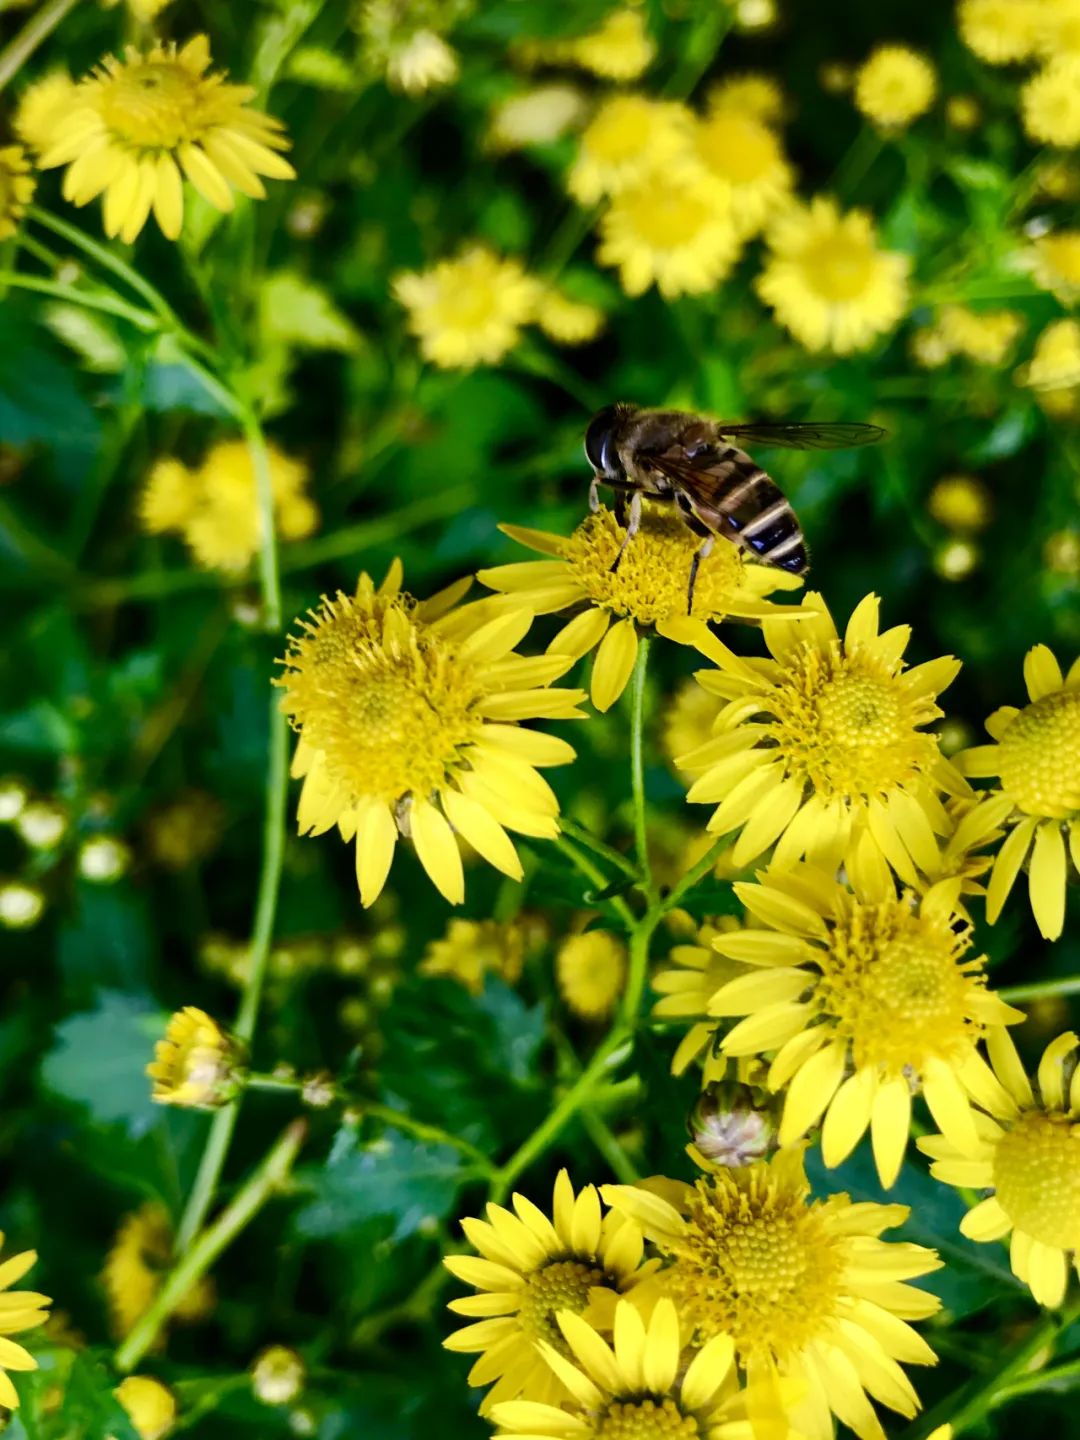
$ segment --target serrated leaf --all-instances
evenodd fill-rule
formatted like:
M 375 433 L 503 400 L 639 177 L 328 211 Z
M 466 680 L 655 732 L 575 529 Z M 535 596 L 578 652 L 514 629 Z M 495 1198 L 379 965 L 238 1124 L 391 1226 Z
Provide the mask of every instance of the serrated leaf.
M 53 1093 L 88 1110 L 95 1121 L 106 1124 L 120 1124 L 133 1139 L 145 1134 L 157 1123 L 160 1113 L 150 1100 L 150 1085 L 144 1070 L 153 1056 L 154 1043 L 163 1031 L 163 1017 L 144 1000 L 115 992 L 104 992 L 95 1010 L 73 1015 L 56 1028 L 54 1045 L 40 1069 L 44 1086 Z

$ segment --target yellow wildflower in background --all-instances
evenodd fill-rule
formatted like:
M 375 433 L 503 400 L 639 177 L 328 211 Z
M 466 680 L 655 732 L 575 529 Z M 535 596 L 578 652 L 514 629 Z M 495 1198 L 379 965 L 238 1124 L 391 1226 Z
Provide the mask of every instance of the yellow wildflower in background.
M 826 1166 L 841 1165 L 870 1128 L 879 1178 L 886 1189 L 897 1179 L 910 1131 L 912 1093 L 921 1090 L 940 1128 L 959 1145 L 975 1143 L 975 1125 L 970 1104 L 995 1088 L 975 1046 L 988 1026 L 1013 1024 L 1025 1018 L 986 989 L 984 956 L 964 958 L 971 947 L 971 928 L 959 908 L 960 880 L 939 882 L 919 896 L 898 892 L 891 877 L 873 887 L 841 885 L 826 871 L 803 865 L 764 875 L 760 884 L 735 884 L 735 891 L 752 916 L 768 928 L 749 928 L 714 937 L 713 946 L 721 955 L 755 968 L 723 985 L 710 998 L 707 1009 L 711 1017 L 742 1017 L 723 1039 L 723 1052 L 733 1056 L 772 1054 L 768 1088 L 786 1092 L 779 1136 L 781 1146 L 799 1139 L 823 1118 L 822 1151 Z
M 176 1400 L 172 1391 L 160 1381 L 148 1376 L 131 1375 L 125 1378 L 115 1390 L 114 1395 L 123 1408 L 141 1440 L 162 1440 L 171 1432 L 178 1413 Z
M 710 1016 L 709 1003 L 716 992 L 730 981 L 748 973 L 748 966 L 719 953 L 714 942 L 720 937 L 741 930 L 741 921 L 735 916 L 726 916 L 701 926 L 696 941 L 673 946 L 664 963 L 650 981 L 651 989 L 660 996 L 653 1006 L 652 1014 L 655 1019 L 689 1022 L 689 1027 L 676 1048 L 670 1066 L 672 1075 L 680 1075 L 695 1061 L 703 1059 L 702 1085 L 707 1085 L 724 1077 L 729 1064 L 718 1043 L 717 1021 Z
M 611 12 L 596 30 L 561 44 L 558 57 L 606 79 L 623 82 L 636 79 L 648 68 L 655 55 L 656 47 L 647 30 L 641 9 L 623 8 Z
M 937 322 L 942 341 L 950 354 L 960 354 L 978 363 L 995 367 L 1003 364 L 1026 327 L 1025 317 L 1018 312 L 1007 310 L 993 310 L 975 311 L 959 305 L 949 305 L 942 308 Z
M 1024 658 L 1024 677 L 1030 702 L 1026 707 L 1002 706 L 985 723 L 994 743 L 965 750 L 955 757 L 956 766 L 965 776 L 997 779 L 998 785 L 982 805 L 987 808 L 1010 800 L 1017 814 L 995 860 L 987 891 L 987 919 L 994 924 L 1030 852 L 1028 885 L 1031 906 L 1040 931 L 1046 939 L 1057 939 L 1063 931 L 1069 863 L 1067 845 L 1075 869 L 1080 870 L 1080 657 L 1064 677 L 1057 661 L 1046 645 L 1035 645 Z
M 156 1297 L 173 1261 L 173 1235 L 170 1220 L 163 1206 L 155 1202 L 147 1202 L 122 1220 L 106 1258 L 102 1276 L 113 1334 L 120 1340 L 128 1335 Z M 205 1317 L 214 1306 L 213 1282 L 204 1275 L 187 1292 L 172 1313 L 175 1319 L 182 1322 L 194 1322 Z
M 907 309 L 909 257 L 878 248 L 873 220 L 863 209 L 841 213 L 833 200 L 818 196 L 807 206 L 793 205 L 777 217 L 766 237 L 772 252 L 755 284 L 759 294 L 802 345 L 811 350 L 829 349 L 841 354 L 867 349 L 878 337 L 893 330 Z
M 877 125 L 888 130 L 898 130 L 907 126 L 929 110 L 935 99 L 937 83 L 934 67 L 922 54 L 903 45 L 884 45 L 877 48 L 858 70 L 855 80 L 854 98 L 857 109 Z
M 36 1251 L 24 1251 L 0 1263 L 0 1404 L 12 1411 L 20 1406 L 20 1397 L 7 1372 L 11 1370 L 17 1372 L 37 1370 L 38 1363 L 23 1346 L 9 1337 L 42 1326 L 49 1318 L 47 1308 L 51 1303 L 50 1298 L 37 1292 L 10 1290 L 11 1286 L 19 1281 L 37 1261 Z M 0 1248 L 5 1239 L 0 1232 Z
M 586 112 L 586 101 L 581 91 L 574 86 L 562 82 L 537 87 L 501 101 L 491 112 L 486 141 L 493 150 L 510 151 L 532 145 L 552 143 L 578 126 Z
M 709 176 L 719 181 L 729 200 L 731 221 L 740 240 L 758 233 L 770 217 L 788 202 L 794 183 L 794 173 L 784 154 L 782 143 L 773 129 L 753 113 L 737 110 L 731 105 L 719 105 L 695 127 L 695 154 Z
M 709 90 L 706 101 L 707 109 L 711 112 L 727 110 L 752 117 L 768 125 L 778 125 L 784 117 L 785 107 L 784 91 L 772 76 L 762 72 L 742 72 L 730 76 L 718 82 Z
M 465 248 L 457 258 L 442 261 L 426 271 L 399 273 L 392 282 L 393 294 L 408 312 L 408 329 L 419 339 L 422 356 L 443 368 L 468 368 L 497 364 L 519 341 L 521 328 L 534 318 L 540 288 L 516 259 L 504 259 L 481 244 Z
M 21 95 L 13 117 L 13 128 L 19 139 L 35 154 L 41 154 L 49 147 L 57 124 L 70 108 L 77 87 L 65 70 L 59 69 L 49 72 L 26 88 Z
M 565 938 L 556 952 L 555 970 L 559 992 L 570 1011 L 581 1019 L 591 1022 L 598 1022 L 610 1016 L 623 989 L 626 971 L 626 945 L 620 938 L 606 931 L 595 929 Z
M 1053 292 L 1063 304 L 1070 304 L 1080 298 L 1080 229 L 1067 229 L 1050 233 L 1035 239 L 1033 247 L 1033 271 L 1036 282 L 1044 288 Z
M 985 528 L 992 518 L 992 497 L 985 483 L 976 476 L 958 474 L 943 477 L 935 483 L 928 498 L 927 507 L 932 517 L 940 524 L 949 529 L 966 532 L 976 532 Z
M 556 1440 L 627 1437 L 691 1436 L 706 1440 L 731 1440 L 746 1434 L 745 1406 L 730 1382 L 734 1350 L 729 1336 L 718 1336 L 702 1348 L 684 1371 L 680 1318 L 674 1304 L 667 1298 L 659 1300 L 646 1323 L 631 1303 L 623 1299 L 617 1306 L 612 1348 L 584 1318 L 567 1311 L 559 1312 L 560 1345 L 539 1341 L 541 1353 L 563 1383 L 569 1397 L 561 1407 L 524 1400 L 497 1404 L 490 1415 L 505 1440 Z
M 735 222 L 735 205 L 726 192 L 705 179 L 661 171 L 619 191 L 600 218 L 597 260 L 618 269 L 622 287 L 629 296 L 639 296 L 654 284 L 666 300 L 685 294 L 701 294 L 714 288 L 729 272 L 739 256 L 741 241 Z
M 443 937 L 429 943 L 419 966 L 419 973 L 431 977 L 445 977 L 455 979 L 475 996 L 482 993 L 488 975 L 494 975 L 511 986 L 521 977 L 526 956 L 534 947 L 538 937 L 535 928 L 522 920 L 498 921 L 493 919 L 469 920 L 455 917 L 450 920 Z
M 796 589 L 802 582 L 782 570 L 745 561 L 741 548 L 720 539 L 700 565 L 695 586 L 692 618 L 686 616 L 690 563 L 701 543 L 669 509 L 645 506 L 641 529 L 624 551 L 617 571 L 611 568 L 627 531 L 605 506 L 586 518 L 569 537 L 508 525 L 499 527 L 513 539 L 551 558 L 488 568 L 477 573 L 481 584 L 508 595 L 538 615 L 586 605 L 551 641 L 548 652 L 580 658 L 596 648 L 590 694 L 596 708 L 606 711 L 621 695 L 633 670 L 638 648 L 638 627 L 657 626 L 663 634 L 673 621 L 672 639 L 707 632 L 705 622 L 726 618 L 760 620 L 789 612 L 762 598 L 773 591 Z
M 842 640 L 820 595 L 811 592 L 802 601 L 803 620 L 796 624 L 765 620 L 763 628 L 771 660 L 743 660 L 715 642 L 712 651 L 720 668 L 697 673 L 700 683 L 724 701 L 712 739 L 678 763 L 699 776 L 686 797 L 692 803 L 720 803 L 707 828 L 718 835 L 741 830 L 732 855 L 736 866 L 745 866 L 775 844 L 775 862 L 786 865 L 805 857 L 830 869 L 845 863 L 858 884 L 882 877 L 887 863 L 907 884 L 918 884 L 917 869 L 933 876 L 941 860 L 936 835 L 949 835 L 954 827 L 939 799 L 940 792 L 965 792 L 964 783 L 940 753 L 937 738 L 923 729 L 942 714 L 935 701 L 960 670 L 960 662 L 948 656 L 908 668 L 903 658 L 911 628 L 901 625 L 880 633 L 878 597 L 867 595 L 852 613 Z
M 217 441 L 197 468 L 190 469 L 174 458 L 162 458 L 151 468 L 137 502 L 142 529 L 151 534 L 179 532 L 200 567 L 235 572 L 245 569 L 258 552 L 261 520 L 254 465 L 250 449 L 243 441 Z M 268 460 L 278 530 L 283 539 L 299 539 L 311 534 L 318 524 L 319 511 L 307 494 L 309 467 L 270 444 Z
M 305 779 L 298 806 L 299 832 L 319 835 L 337 826 L 346 842 L 355 839 L 357 879 L 363 906 L 372 905 L 386 882 L 399 834 L 410 837 L 421 865 L 447 900 L 460 904 L 465 894 L 458 834 L 499 871 L 519 880 L 524 872 L 506 829 L 551 839 L 558 834 L 558 801 L 536 768 L 567 763 L 575 754 L 563 740 L 522 728 L 523 719 L 577 717 L 582 691 L 546 688 L 572 665 L 572 657 L 556 654 L 529 658 L 513 653 L 533 622 L 528 609 L 493 611 L 487 601 L 452 610 L 460 584 L 420 605 L 400 592 L 401 566 L 395 565 L 380 588 L 364 573 L 355 594 L 325 598 L 290 640 L 281 679 L 282 707 L 299 736 L 291 773 Z
M 1080 55 L 1080 0 L 1044 0 L 1037 25 L 1036 49 L 1040 55 L 1051 58 L 1063 54 Z
M 215 1109 L 235 1098 L 239 1084 L 237 1067 L 240 1056 L 237 1043 L 205 1012 L 193 1006 L 188 1006 L 172 1014 L 165 1035 L 156 1045 L 155 1058 L 146 1068 L 147 1075 L 153 1081 L 152 1098 L 155 1102 L 187 1108 Z
M 254 199 L 266 196 L 260 176 L 282 179 L 296 178 L 293 168 L 278 152 L 289 147 L 279 121 L 247 106 L 255 93 L 253 87 L 227 83 L 222 73 L 206 73 L 211 62 L 207 38 L 200 34 L 183 46 L 156 44 L 146 54 L 129 46 L 122 61 L 109 57 L 76 87 L 65 114 L 58 119 L 48 147 L 40 160 L 41 167 L 68 166 L 63 185 L 64 198 L 81 207 L 103 192 L 105 233 L 129 243 L 135 240 L 152 211 L 163 233 L 172 240 L 179 236 L 183 219 L 183 179 L 187 179 L 209 204 L 226 213 L 234 208 L 234 189 Z
M 36 184 L 25 152 L 21 146 L 13 145 L 0 148 L 0 241 L 7 239 L 16 233 L 19 224 L 33 196 Z
M 423 28 L 416 31 L 403 42 L 392 46 L 386 60 L 386 77 L 389 85 L 412 98 L 455 82 L 459 76 L 460 66 L 456 52 L 441 36 L 431 29 Z
M 720 708 L 720 702 L 705 690 L 691 677 L 680 683 L 665 705 L 660 742 L 663 753 L 671 765 L 675 766 L 677 758 L 705 743 L 712 736 L 712 727 Z
M 1070 1032 L 1058 1036 L 1044 1050 L 1033 1088 L 1007 1031 L 994 1030 L 987 1043 L 998 1086 L 983 1102 L 987 1115 L 980 1116 L 977 1145 L 961 1149 L 943 1135 L 927 1136 L 918 1141 L 919 1148 L 933 1159 L 932 1175 L 949 1185 L 992 1192 L 964 1216 L 959 1229 L 969 1240 L 995 1242 L 1011 1235 L 1011 1269 L 1030 1289 L 1037 1303 L 1056 1309 L 1064 1300 L 1070 1262 L 1080 1275 L 1080 1072 L 1075 1065 L 1078 1037 Z
M 536 323 L 543 332 L 558 343 L 568 345 L 586 344 L 595 339 L 604 326 L 606 318 L 604 312 L 594 305 L 576 300 L 554 286 L 543 293 L 537 303 Z
M 448 1302 L 451 1311 L 474 1320 L 442 1342 L 449 1351 L 480 1354 L 468 1377 L 472 1386 L 492 1386 L 480 1409 L 485 1415 L 493 1405 L 525 1395 L 531 1402 L 556 1404 L 570 1395 L 539 1347 L 543 1341 L 562 1350 L 556 1317 L 568 1312 L 610 1332 L 618 1298 L 656 1268 L 643 1265 L 643 1239 L 638 1227 L 617 1214 L 603 1214 L 596 1187 L 588 1185 L 576 1195 L 565 1168 L 559 1172 L 554 1186 L 551 1219 L 523 1195 L 512 1195 L 513 1212 L 492 1203 L 487 1208 L 488 1220 L 463 1219 L 464 1234 L 480 1255 L 450 1255 L 442 1262 L 455 1277 L 481 1293 Z
M 280 1345 L 271 1345 L 264 1348 L 255 1359 L 251 1367 L 252 1392 L 262 1403 L 270 1405 L 290 1405 L 301 1394 L 306 1376 L 305 1366 L 302 1357 L 293 1349 Z
M 588 205 L 642 183 L 644 179 L 687 154 L 693 119 L 688 109 L 680 104 L 655 100 L 644 95 L 631 94 L 613 97 L 602 104 L 580 136 L 578 154 L 566 180 L 570 194 L 582 204 Z
M 1029 58 L 1035 51 L 1043 7 L 1042 0 L 960 0 L 958 7 L 958 24 L 961 38 L 973 52 L 988 63 L 1002 65 Z
M 1068 318 L 1053 321 L 1039 334 L 1030 363 L 1017 370 L 1017 379 L 1023 384 L 1040 392 L 1054 392 L 1068 390 L 1080 383 L 1080 321 Z
M 1061 147 L 1073 147 L 1080 144 L 1080 55 L 1060 55 L 1051 60 L 1021 88 L 1021 114 L 1025 132 L 1032 140 Z
M 871 1398 L 910 1418 L 919 1408 L 918 1399 L 899 1362 L 933 1364 L 936 1356 L 906 1321 L 934 1315 L 940 1303 L 934 1295 L 901 1283 L 941 1267 L 936 1252 L 917 1245 L 882 1241 L 880 1234 L 908 1218 L 906 1205 L 853 1204 L 846 1194 L 811 1201 L 799 1146 L 747 1167 L 714 1171 L 690 1186 L 669 1182 L 664 1193 L 626 1185 L 603 1185 L 600 1192 L 610 1205 L 636 1222 L 664 1259 L 655 1283 L 674 1300 L 691 1346 L 705 1347 L 716 1337 L 730 1337 L 746 1384 L 747 1432 L 761 1440 L 786 1433 L 785 1422 L 796 1432 L 820 1440 L 832 1435 L 834 1413 L 863 1440 L 880 1440 L 882 1432 Z

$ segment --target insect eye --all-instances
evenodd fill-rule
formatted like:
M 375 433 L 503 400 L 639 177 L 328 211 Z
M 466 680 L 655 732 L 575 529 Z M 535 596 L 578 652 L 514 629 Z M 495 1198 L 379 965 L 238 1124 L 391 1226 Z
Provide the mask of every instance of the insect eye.
M 595 415 L 587 428 L 584 444 L 585 453 L 590 464 L 597 473 L 602 474 L 612 473 L 616 465 L 613 432 L 615 420 L 615 406 L 608 406 Z

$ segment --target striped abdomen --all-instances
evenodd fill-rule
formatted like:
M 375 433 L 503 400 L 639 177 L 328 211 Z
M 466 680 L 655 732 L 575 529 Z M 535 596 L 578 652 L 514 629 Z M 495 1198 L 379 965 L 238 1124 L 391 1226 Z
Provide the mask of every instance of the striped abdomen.
M 734 537 L 761 562 L 779 567 L 794 574 L 801 574 L 808 568 L 809 558 L 799 523 L 790 504 L 777 485 L 746 453 L 730 446 L 730 452 L 721 456 L 728 473 L 716 486 L 713 503 Z

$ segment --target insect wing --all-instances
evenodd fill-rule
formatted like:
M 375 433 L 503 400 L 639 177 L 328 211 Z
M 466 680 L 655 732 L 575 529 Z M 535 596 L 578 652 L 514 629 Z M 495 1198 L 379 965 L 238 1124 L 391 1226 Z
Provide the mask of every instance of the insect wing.
M 745 423 L 723 424 L 717 426 L 723 436 L 737 438 L 753 446 L 801 449 L 845 449 L 876 443 L 885 438 L 887 432 L 881 427 L 867 423 L 851 422 L 749 422 Z

